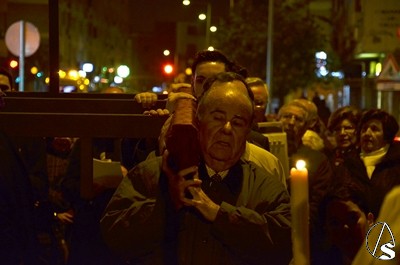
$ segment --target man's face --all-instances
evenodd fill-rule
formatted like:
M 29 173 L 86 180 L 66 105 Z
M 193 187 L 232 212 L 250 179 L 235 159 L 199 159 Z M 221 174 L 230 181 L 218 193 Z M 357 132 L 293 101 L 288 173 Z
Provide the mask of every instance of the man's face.
M 298 139 L 300 139 L 305 131 L 306 121 L 306 111 L 301 108 L 296 106 L 290 105 L 291 106 L 284 107 L 280 114 L 280 119 L 278 119 L 282 122 L 285 132 L 294 134 L 294 136 Z
M 197 65 L 196 70 L 194 74 L 193 87 L 194 91 L 194 95 L 197 99 L 198 98 L 202 95 L 203 91 L 203 87 L 204 81 L 208 78 L 225 71 L 225 64 L 221 62 L 204 62 Z
M 236 163 L 239 159 L 244 151 L 247 134 L 249 133 L 252 120 L 252 106 L 251 101 L 247 94 L 245 86 L 242 82 L 238 81 L 232 81 L 234 82 L 222 83 L 217 82 L 213 84 L 209 93 L 204 99 L 205 109 L 199 116 L 199 139 L 202 152 L 206 163 L 211 167 L 216 163 L 223 166 L 217 169 L 222 170 L 227 169 Z
M 254 111 L 255 121 L 257 122 L 261 122 L 265 121 L 266 103 L 267 105 L 268 96 L 267 89 L 262 85 L 255 85 L 250 87 L 254 95 Z

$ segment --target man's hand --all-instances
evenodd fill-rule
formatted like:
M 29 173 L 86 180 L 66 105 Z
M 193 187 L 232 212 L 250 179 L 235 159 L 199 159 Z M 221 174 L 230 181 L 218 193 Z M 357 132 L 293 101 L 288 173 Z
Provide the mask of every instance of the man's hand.
M 176 210 L 181 209 L 186 203 L 187 205 L 185 195 L 188 187 L 198 187 L 201 185 L 201 181 L 198 177 L 198 170 L 197 166 L 190 167 L 182 170 L 177 173 L 173 172 L 173 171 L 168 165 L 168 149 L 163 154 L 162 169 L 167 176 L 168 180 L 169 193 L 172 201 Z M 184 179 L 188 175 L 193 175 L 196 176 L 192 179 Z
M 196 98 L 192 95 L 188 93 L 184 92 L 179 92 L 179 88 L 183 88 L 181 87 L 187 88 L 191 88 L 191 85 L 186 83 L 174 83 L 176 84 L 171 84 L 171 90 L 168 94 L 168 98 L 167 102 L 166 107 L 170 112 L 171 113 L 173 113 L 175 109 L 175 104 L 177 100 L 183 98 L 196 100 Z
M 73 223 L 74 216 L 72 212 L 68 211 L 67 212 L 57 213 L 55 213 L 55 216 L 61 223 L 65 224 L 69 224 Z
M 184 206 L 188 206 L 195 207 L 205 218 L 211 222 L 215 220 L 220 207 L 219 205 L 214 203 L 204 192 L 201 188 L 201 180 L 199 179 L 197 166 L 195 166 L 181 170 L 176 174 L 169 168 L 167 163 L 168 159 L 168 150 L 166 150 L 163 155 L 163 159 L 162 168 L 166 174 L 168 178 L 169 187 L 169 191 L 171 199 L 174 204 L 176 210 L 180 209 Z M 186 197 L 187 191 L 191 194 L 193 198 L 191 199 Z M 184 179 L 188 175 L 193 175 L 193 179 Z
M 156 104 L 157 100 L 157 94 L 150 92 L 144 92 L 136 94 L 134 100 L 139 103 L 141 103 L 143 108 L 150 108 Z
M 164 116 L 169 115 L 170 111 L 169 113 L 168 109 L 159 109 L 155 110 L 148 110 L 144 111 L 143 115 L 156 116 Z
M 193 199 L 184 198 L 184 202 L 185 206 L 192 206 L 196 208 L 206 219 L 212 222 L 215 220 L 217 215 L 220 208 L 220 205 L 214 203 L 204 192 L 201 188 L 200 186 L 189 186 L 188 189 L 190 193 L 193 197 Z

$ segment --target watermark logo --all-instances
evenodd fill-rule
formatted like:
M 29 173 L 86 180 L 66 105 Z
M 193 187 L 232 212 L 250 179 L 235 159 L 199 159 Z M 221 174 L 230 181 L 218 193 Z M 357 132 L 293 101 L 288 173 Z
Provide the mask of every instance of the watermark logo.
M 392 232 L 388 224 L 384 222 L 378 222 L 372 226 L 369 230 L 366 237 L 366 247 L 368 251 L 371 255 L 377 259 L 382 260 L 390 260 L 395 258 L 395 253 L 393 249 L 395 246 L 395 240 Z

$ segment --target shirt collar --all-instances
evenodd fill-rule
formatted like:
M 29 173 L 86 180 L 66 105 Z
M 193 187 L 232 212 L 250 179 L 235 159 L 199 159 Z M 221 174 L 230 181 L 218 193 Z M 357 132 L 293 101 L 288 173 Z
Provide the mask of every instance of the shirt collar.
M 229 171 L 229 170 L 230 169 L 219 172 L 217 172 L 215 171 L 206 164 L 205 164 L 208 175 L 210 177 L 215 176 L 213 175 L 217 174 L 222 178 L 220 179 L 224 179 L 227 175 Z

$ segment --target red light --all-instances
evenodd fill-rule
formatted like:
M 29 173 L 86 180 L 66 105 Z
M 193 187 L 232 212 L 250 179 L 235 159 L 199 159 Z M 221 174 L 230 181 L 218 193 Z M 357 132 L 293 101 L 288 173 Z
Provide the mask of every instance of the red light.
M 15 60 L 11 60 L 10 63 L 10 67 L 12 68 L 16 68 L 18 66 L 18 62 Z
M 167 65 L 164 65 L 163 69 L 164 73 L 168 75 L 173 73 L 174 67 L 173 69 L 173 65 L 169 64 L 165 64 Z

